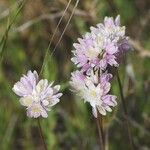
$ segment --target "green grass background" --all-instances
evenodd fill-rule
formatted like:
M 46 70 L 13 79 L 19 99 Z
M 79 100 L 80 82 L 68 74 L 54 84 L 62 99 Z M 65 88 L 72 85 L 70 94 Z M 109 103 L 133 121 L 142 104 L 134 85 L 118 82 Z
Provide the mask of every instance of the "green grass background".
M 61 100 L 49 113 L 48 119 L 41 119 L 42 127 L 46 141 L 49 150 L 95 150 L 99 149 L 98 140 L 98 136 L 95 119 L 93 117 L 89 104 L 85 103 L 73 94 L 70 90 L 68 82 L 70 79 L 70 74 L 75 68 L 70 60 L 72 55 L 73 43 L 83 34 L 88 31 L 90 26 L 95 26 L 97 23 L 102 22 L 105 16 L 112 16 L 121 15 L 122 24 L 126 26 L 127 35 L 134 41 L 132 49 L 128 54 L 119 69 L 128 110 L 131 129 L 136 150 L 150 150 L 150 50 L 150 0 L 80 0 L 79 4 L 71 21 L 61 41 L 52 57 L 48 57 L 46 63 L 43 74 L 43 78 L 46 78 L 50 81 L 55 81 L 55 84 L 61 84 L 63 93 Z M 0 150 L 42 150 L 43 148 L 38 130 L 37 119 L 30 119 L 26 117 L 26 109 L 19 104 L 19 99 L 12 91 L 13 84 L 18 81 L 22 74 L 26 74 L 27 70 L 37 70 L 39 73 L 43 62 L 44 56 L 50 40 L 61 15 L 67 4 L 68 0 L 27 0 L 22 7 L 16 0 L 0 0 L 0 89 Z M 122 114 L 123 111 L 120 99 L 118 86 L 115 77 L 112 83 L 112 93 L 118 96 L 118 106 L 104 118 L 104 126 L 106 137 L 106 150 L 129 150 L 129 144 Z M 50 48 L 50 53 L 57 43 L 71 12 L 76 0 L 73 0 L 59 28 Z

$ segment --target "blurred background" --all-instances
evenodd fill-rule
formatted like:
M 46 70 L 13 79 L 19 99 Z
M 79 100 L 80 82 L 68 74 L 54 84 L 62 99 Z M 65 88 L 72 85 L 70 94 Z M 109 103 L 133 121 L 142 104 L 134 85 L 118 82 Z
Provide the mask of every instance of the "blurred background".
M 63 37 L 52 56 L 47 58 L 43 73 L 43 77 L 51 81 L 55 80 L 55 84 L 59 83 L 62 87 L 63 96 L 59 104 L 57 104 L 49 114 L 48 119 L 41 119 L 42 127 L 46 141 L 49 150 L 99 150 L 98 139 L 98 134 L 94 117 L 93 116 L 89 104 L 85 103 L 72 93 L 69 86 L 70 73 L 76 68 L 70 60 L 72 55 L 73 43 L 76 42 L 78 37 L 89 31 L 89 27 L 103 21 L 104 16 L 116 16 L 120 13 L 122 24 L 126 26 L 127 35 L 130 36 L 130 41 L 132 45 L 132 49 L 120 67 L 119 71 L 121 78 L 128 111 L 131 129 L 136 150 L 150 150 L 150 0 L 80 0 L 75 12 Z M 19 99 L 12 91 L 12 87 L 15 82 L 19 80 L 20 76 L 30 70 L 35 70 L 40 71 L 48 44 L 58 22 L 69 0 L 27 0 L 22 5 L 22 1 L 10 0 L 0 0 L 0 89 L 0 150 L 42 150 L 43 148 L 39 133 L 36 119 L 31 119 L 27 118 L 25 108 L 19 104 Z M 118 106 L 104 118 L 104 125 L 106 145 L 106 150 L 129 150 L 129 145 L 128 138 L 124 123 L 122 112 L 123 112 L 120 97 L 118 86 L 115 77 L 113 81 L 112 93 L 118 96 Z M 72 1 L 58 29 L 50 48 L 50 54 L 55 47 L 71 14 L 76 1 Z

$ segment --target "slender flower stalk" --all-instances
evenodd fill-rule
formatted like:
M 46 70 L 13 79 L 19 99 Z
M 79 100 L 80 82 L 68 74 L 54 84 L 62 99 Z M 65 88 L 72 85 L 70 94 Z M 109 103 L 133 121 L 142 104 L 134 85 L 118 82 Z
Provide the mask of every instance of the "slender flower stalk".
M 40 119 L 38 117 L 37 121 L 38 119 L 38 127 L 41 138 L 43 144 L 44 150 L 47 150 L 47 148 L 44 136 L 42 130 L 40 122 Z
M 123 111 L 125 122 L 125 126 L 127 130 L 129 142 L 130 144 L 130 149 L 133 150 L 134 150 L 134 144 L 132 135 L 129 123 L 128 115 L 127 108 L 125 100 L 123 93 L 122 85 L 121 82 L 120 77 L 117 69 L 117 79 L 120 93 L 122 105 L 123 107 Z
M 105 144 L 104 139 L 103 128 L 102 115 L 98 113 L 98 117 L 96 118 L 96 122 L 98 130 L 99 138 L 100 150 L 105 150 Z
M 104 147 L 105 149 L 105 136 L 104 132 L 103 119 L 103 115 L 99 114 L 98 118 L 99 118 L 100 125 L 101 129 L 103 142 Z

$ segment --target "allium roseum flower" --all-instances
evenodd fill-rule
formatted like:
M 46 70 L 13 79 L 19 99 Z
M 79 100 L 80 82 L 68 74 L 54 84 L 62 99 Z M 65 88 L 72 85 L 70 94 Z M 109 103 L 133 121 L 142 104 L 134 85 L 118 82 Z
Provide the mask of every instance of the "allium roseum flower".
M 116 96 L 108 94 L 108 93 L 110 90 L 111 86 L 110 82 L 109 82 L 112 77 L 112 75 L 106 73 L 102 74 L 99 78 L 98 73 L 91 73 L 91 76 L 87 76 L 83 75 L 83 73 L 79 71 L 76 71 L 72 73 L 72 75 L 70 83 L 74 90 L 85 102 L 89 102 L 92 107 L 94 116 L 97 117 L 97 109 L 101 115 L 106 115 L 106 111 L 110 112 L 112 111 L 111 106 L 113 107 L 117 105 L 116 98 Z
M 30 72 L 32 71 L 28 71 L 27 75 L 23 75 L 23 77 L 21 77 L 20 81 L 19 81 L 14 85 L 13 90 L 19 97 L 20 95 L 20 103 L 27 108 L 27 116 L 33 118 L 37 118 L 41 116 L 45 118 L 49 117 L 47 112 L 51 110 L 51 107 L 58 103 L 59 101 L 59 99 L 62 95 L 62 93 L 58 93 L 59 89 L 60 89 L 60 85 L 55 85 L 57 86 L 52 87 L 53 82 L 49 84 L 47 79 L 43 79 L 39 81 L 39 79 L 38 75 L 36 71 Z
M 90 72 L 93 67 L 98 68 L 102 70 L 106 69 L 108 65 L 118 67 L 119 64 L 118 55 L 122 55 L 125 52 L 130 48 L 128 40 L 128 37 L 125 36 L 125 27 L 120 25 L 120 16 L 117 16 L 115 20 L 111 17 L 105 17 L 103 25 L 102 23 L 101 23 L 96 26 L 98 27 L 91 27 L 91 32 L 86 34 L 81 38 L 78 39 L 78 43 L 73 44 L 73 45 L 75 49 L 73 52 L 74 56 L 71 60 L 80 68 L 84 71 Z
M 125 36 L 125 26 L 121 26 L 120 19 L 119 15 L 114 19 L 111 17 L 105 17 L 103 23 L 99 23 L 96 27 L 91 27 L 90 32 L 85 34 L 83 37 L 78 39 L 78 43 L 74 43 L 73 45 L 75 49 L 73 51 L 73 58 L 71 59 L 80 70 L 72 73 L 71 79 L 70 83 L 76 93 L 85 101 L 89 102 L 93 109 L 93 113 L 96 118 L 97 116 L 97 111 L 105 116 L 107 111 L 112 111 L 111 106 L 113 107 L 117 105 L 116 96 L 108 94 L 111 87 L 110 80 L 112 76 L 109 72 L 108 68 L 114 67 L 118 67 L 121 59 L 123 55 L 130 49 L 129 40 L 127 36 Z
M 84 37 L 83 35 L 83 39 L 80 38 L 78 39 L 79 43 L 76 43 L 72 45 L 74 46 L 76 50 L 73 51 L 75 57 L 74 57 L 71 59 L 77 66 L 78 67 L 80 68 L 81 67 L 83 71 L 86 71 L 92 68 L 93 67 L 97 66 L 98 68 L 99 64 L 99 59 L 98 57 L 100 53 L 100 50 L 97 44 L 96 39 L 92 37 L 91 33 L 87 33 L 87 35 L 86 33 Z

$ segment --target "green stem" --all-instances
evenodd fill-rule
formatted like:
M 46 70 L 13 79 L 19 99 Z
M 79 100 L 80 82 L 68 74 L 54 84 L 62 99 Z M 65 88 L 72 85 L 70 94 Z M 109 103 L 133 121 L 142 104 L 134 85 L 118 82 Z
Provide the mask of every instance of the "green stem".
M 127 108 L 125 100 L 123 93 L 123 91 L 121 82 L 118 71 L 117 69 L 117 79 L 120 93 L 122 105 L 123 107 L 123 112 L 126 126 L 125 124 L 125 126 L 127 129 L 128 137 L 130 145 L 130 149 L 133 150 L 134 150 L 134 146 L 133 139 L 131 132 L 131 131 L 129 123 L 128 115 Z
M 97 109 L 97 111 L 98 115 L 96 119 L 97 126 L 98 130 L 99 138 L 99 142 L 100 150 L 105 150 L 104 144 L 103 131 L 103 126 L 102 117 L 99 113 Z
M 42 130 L 40 122 L 40 119 L 38 117 L 37 121 L 38 119 L 38 125 L 39 131 L 42 141 L 44 149 L 45 150 L 47 150 L 46 142 L 45 142 Z

